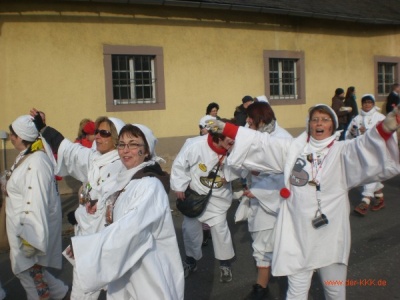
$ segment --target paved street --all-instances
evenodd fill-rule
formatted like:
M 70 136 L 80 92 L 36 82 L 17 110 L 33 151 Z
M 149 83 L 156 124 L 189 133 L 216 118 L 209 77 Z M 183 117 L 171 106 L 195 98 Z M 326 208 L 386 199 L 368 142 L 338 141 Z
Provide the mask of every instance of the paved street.
M 348 270 L 347 291 L 347 299 L 400 299 L 400 276 L 399 272 L 400 262 L 400 175 L 386 182 L 384 190 L 386 203 L 386 208 L 377 212 L 370 212 L 364 217 L 359 217 L 351 214 L 350 218 L 352 227 L 352 246 Z M 247 223 L 233 224 L 233 215 L 238 204 L 235 200 L 228 215 L 236 253 L 236 258 L 233 264 L 233 281 L 228 284 L 219 284 L 219 276 L 218 263 L 213 257 L 212 243 L 203 248 L 203 257 L 198 264 L 198 270 L 186 280 L 185 299 L 192 300 L 203 300 L 210 299 L 223 300 L 228 299 L 232 300 L 243 299 L 250 289 L 256 277 L 256 270 L 252 255 L 250 236 L 247 231 Z M 0 253 L 0 280 L 9 295 L 6 299 L 25 300 L 25 294 L 17 279 L 12 274 L 8 257 L 8 253 Z M 77 202 L 75 194 L 62 196 L 64 217 L 63 236 L 64 247 L 68 244 L 71 228 L 68 224 L 65 215 L 75 207 Z M 274 278 L 269 286 L 271 291 L 269 299 L 284 299 L 286 278 Z M 181 228 L 182 216 L 176 211 L 173 197 L 170 196 L 172 212 L 176 228 L 181 254 L 183 249 Z M 70 285 L 72 274 L 71 265 L 64 259 L 62 272 L 54 269 L 53 273 Z M 313 281 L 309 299 L 324 299 L 321 286 L 315 274 Z M 354 207 L 360 199 L 360 192 L 357 188 L 350 192 L 351 206 Z M 101 295 L 101 299 L 105 299 L 105 295 Z

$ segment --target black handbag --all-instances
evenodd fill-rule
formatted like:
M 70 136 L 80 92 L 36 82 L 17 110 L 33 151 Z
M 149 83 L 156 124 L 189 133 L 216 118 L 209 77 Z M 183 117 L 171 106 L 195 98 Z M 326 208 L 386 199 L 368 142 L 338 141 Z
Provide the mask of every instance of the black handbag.
M 176 200 L 176 206 L 179 211 L 184 215 L 188 217 L 193 218 L 197 217 L 202 214 L 205 209 L 212 194 L 212 189 L 214 185 L 220 165 L 220 160 L 219 162 L 216 171 L 213 175 L 213 180 L 209 192 L 205 195 L 200 195 L 195 191 L 188 187 L 185 192 L 185 200 L 179 199 Z

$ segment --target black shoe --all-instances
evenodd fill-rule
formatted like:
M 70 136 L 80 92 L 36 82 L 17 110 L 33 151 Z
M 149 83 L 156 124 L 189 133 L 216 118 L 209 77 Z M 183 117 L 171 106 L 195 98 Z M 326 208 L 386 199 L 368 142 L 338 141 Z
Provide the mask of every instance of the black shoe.
M 245 299 L 246 300 L 265 300 L 268 294 L 268 286 L 265 288 L 264 288 L 258 284 L 254 284 L 256 285 L 253 285 L 253 288 L 251 292 Z
M 208 244 L 208 242 L 211 238 L 211 231 L 209 230 L 203 230 L 203 239 L 202 246 L 207 246 Z

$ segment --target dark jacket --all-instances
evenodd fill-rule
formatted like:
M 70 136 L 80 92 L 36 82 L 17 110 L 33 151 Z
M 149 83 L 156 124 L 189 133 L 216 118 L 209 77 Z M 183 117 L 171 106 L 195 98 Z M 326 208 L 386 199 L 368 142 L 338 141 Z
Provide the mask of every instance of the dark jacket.
M 247 117 L 247 113 L 246 108 L 245 109 L 242 103 L 241 105 L 236 107 L 234 114 L 234 120 L 235 118 L 236 125 L 241 126 L 245 126 Z
M 357 103 L 355 97 L 356 96 L 351 95 L 350 97 L 346 98 L 344 102 L 344 106 L 348 107 L 352 107 L 352 112 L 349 113 L 348 118 L 348 125 L 354 117 L 358 115 L 358 108 Z
M 386 113 L 388 113 L 393 110 L 393 105 L 395 106 L 399 105 L 400 101 L 400 96 L 396 93 L 393 91 L 388 95 L 387 99 L 386 108 Z
M 163 185 L 166 192 L 168 194 L 170 190 L 170 177 L 168 173 L 162 170 L 159 164 L 155 163 L 154 165 L 150 165 L 145 167 L 137 172 L 132 178 L 132 180 L 135 179 L 139 179 L 145 177 L 154 177 L 160 180 Z
M 349 113 L 348 111 L 340 111 L 340 108 L 344 106 L 344 104 L 343 100 L 338 97 L 340 96 L 334 96 L 332 99 L 332 108 L 335 112 L 338 117 L 338 121 L 340 125 L 341 124 L 347 125 L 348 121 L 348 117 Z

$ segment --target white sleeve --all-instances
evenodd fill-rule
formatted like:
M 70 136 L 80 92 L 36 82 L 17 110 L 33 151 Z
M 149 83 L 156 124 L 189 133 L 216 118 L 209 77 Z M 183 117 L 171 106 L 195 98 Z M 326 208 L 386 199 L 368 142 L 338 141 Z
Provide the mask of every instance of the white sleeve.
M 181 149 L 174 161 L 172 165 L 170 182 L 171 190 L 181 192 L 185 191 L 189 184 L 191 180 L 190 171 L 190 163 L 188 158 L 190 145 L 191 143 L 187 140 Z

